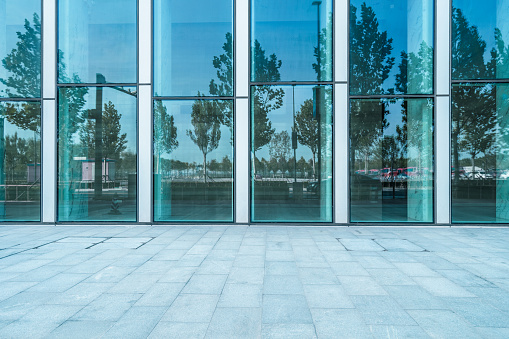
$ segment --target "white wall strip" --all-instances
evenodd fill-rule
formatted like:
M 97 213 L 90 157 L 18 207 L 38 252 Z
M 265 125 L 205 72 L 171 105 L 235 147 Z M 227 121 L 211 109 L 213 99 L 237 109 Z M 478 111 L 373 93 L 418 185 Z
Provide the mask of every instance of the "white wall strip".
M 138 96 L 138 144 L 139 142 L 138 152 L 138 222 L 152 222 L 152 144 L 152 89 L 150 85 L 140 85 Z
M 335 143 L 334 147 L 335 161 L 334 179 L 335 187 L 334 193 L 335 219 L 335 223 L 348 223 L 348 203 L 349 199 L 348 192 L 348 182 L 349 178 L 348 173 L 348 155 L 349 151 L 348 142 L 348 88 L 347 84 L 336 84 L 334 96 L 334 125 Z
M 57 124 L 56 113 L 56 100 L 43 100 L 42 113 L 43 111 L 42 124 L 42 193 L 41 201 L 42 205 L 42 222 L 56 222 L 56 197 L 57 180 L 56 176 L 57 170 L 56 165 L 57 167 L 57 137 L 56 139 L 57 132 L 56 128 Z
M 348 79 L 348 31 L 349 9 L 349 0 L 335 0 L 335 24 L 335 48 L 334 52 L 335 58 L 335 81 L 339 81 L 346 82 Z
M 451 0 L 440 0 L 435 2 L 437 7 L 436 14 L 436 59 L 436 95 L 448 95 L 450 91 L 450 16 Z
M 249 0 L 238 0 L 235 5 L 235 33 L 234 37 L 235 45 L 235 56 L 236 60 L 235 67 L 235 78 L 236 96 L 248 97 L 249 88 L 248 84 L 249 76 Z
M 42 54 L 43 62 L 42 71 L 43 77 L 42 81 L 43 85 L 43 98 L 54 99 L 56 95 L 56 19 L 56 0 L 44 0 L 43 3 L 42 34 L 43 34 L 42 41 Z
M 152 6 L 151 8 L 152 0 L 139 0 L 139 21 L 138 25 L 139 29 L 139 83 L 144 84 L 151 84 L 152 60 Z
M 437 218 L 436 222 L 441 224 L 450 222 L 450 199 L 451 191 L 450 187 L 451 171 L 450 158 L 451 154 L 450 131 L 450 98 L 446 96 L 436 98 L 436 122 L 435 120 L 436 132 L 436 166 L 435 164 L 436 171 L 435 175 L 436 185 L 435 197 L 436 205 L 436 214 Z
M 235 210 L 236 218 L 235 222 L 240 223 L 245 223 L 249 222 L 249 177 L 250 179 L 249 166 L 250 153 L 249 146 L 249 102 L 247 98 L 236 99 L 235 106 L 235 163 Z

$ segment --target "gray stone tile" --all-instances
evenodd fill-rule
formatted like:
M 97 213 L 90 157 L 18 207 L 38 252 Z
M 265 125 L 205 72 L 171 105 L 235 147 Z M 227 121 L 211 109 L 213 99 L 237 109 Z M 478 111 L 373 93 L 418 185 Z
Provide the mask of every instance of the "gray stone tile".
M 148 338 L 153 339 L 165 338 L 186 339 L 200 339 L 205 337 L 205 334 L 209 325 L 209 322 L 203 323 L 187 323 L 169 322 L 163 321 L 165 322 L 159 322 L 151 333 Z
M 73 316 L 70 320 L 91 321 L 103 321 L 114 322 L 121 318 L 127 310 L 131 308 L 141 296 L 141 294 L 103 294 Z
M 321 284 L 319 285 L 328 284 L 338 284 L 339 282 L 337 278 L 333 272 L 330 268 L 320 268 L 313 267 L 309 268 L 299 268 L 299 275 L 300 279 L 303 284 Z
M 265 267 L 265 255 L 237 255 L 234 262 L 233 263 L 233 267 L 244 267 L 261 268 Z
M 408 276 L 413 277 L 440 277 L 440 276 L 436 271 L 432 270 L 428 267 L 425 265 L 421 263 L 416 262 L 414 263 L 394 263 L 395 266 Z
M 60 322 L 53 322 L 31 321 L 15 321 L 1 328 L 0 329 L 0 338 L 41 338 L 45 337 L 49 334 L 61 324 Z
M 81 282 L 68 290 L 62 293 L 57 294 L 55 297 L 46 302 L 47 304 L 62 305 L 87 305 L 101 295 L 110 289 L 114 284 L 112 283 L 93 283 Z
M 378 283 L 383 286 L 390 285 L 416 285 L 416 282 L 406 275 L 397 269 L 374 269 L 370 268 L 372 269 L 367 269 L 368 272 L 374 280 Z
M 195 272 L 197 268 L 195 267 L 173 267 L 164 274 L 158 281 L 159 282 L 163 282 L 167 283 L 174 282 L 180 282 L 187 283 L 191 277 L 192 277 Z
M 341 276 L 369 276 L 369 273 L 357 262 L 332 262 L 334 263 L 330 263 L 330 266 L 336 275 Z
M 357 310 L 351 309 L 312 309 L 311 311 L 318 338 L 370 338 L 371 334 L 360 314 Z
M 35 285 L 36 285 L 36 282 L 2 282 L 1 284 L 0 295 L 0 301 L 7 299 L 17 294 L 30 288 Z
M 126 267 L 109 265 L 103 269 L 89 277 L 84 282 L 110 283 L 116 283 L 120 281 L 130 274 L 136 269 L 132 266 Z
M 145 293 L 160 279 L 161 275 L 147 274 L 140 274 L 132 273 L 123 279 L 110 289 L 110 293 L 130 294 L 137 293 Z
M 167 308 L 165 307 L 145 307 L 133 306 L 111 327 L 105 335 L 106 338 L 147 338 L 154 329 Z
M 205 323 L 210 322 L 218 301 L 220 295 L 207 295 L 187 294 L 183 294 L 178 296 L 171 306 L 164 315 L 161 321 L 182 322 Z
M 262 320 L 263 324 L 286 324 L 290 323 L 303 324 L 311 324 L 312 322 L 311 314 L 305 298 L 303 295 L 263 295 Z
M 89 277 L 89 274 L 65 273 L 61 273 L 34 286 L 30 288 L 30 291 L 35 292 L 43 292 L 47 293 L 58 292 L 63 292 L 67 290 L 76 285 L 85 279 Z
M 153 306 L 151 307 L 160 306 L 169 307 L 183 289 L 186 283 L 161 283 L 157 282 L 136 302 L 135 306 Z
M 264 278 L 264 268 L 253 268 L 233 267 L 230 272 L 227 279 L 227 283 L 238 284 L 238 283 L 245 284 L 263 284 Z
M 481 336 L 477 334 L 473 326 L 467 322 L 461 317 L 449 310 L 409 310 L 408 312 L 413 319 L 417 322 L 419 326 L 427 332 L 432 338 L 473 338 L 480 339 Z
M 406 311 L 402 308 L 389 296 L 351 296 L 352 301 L 364 319 L 365 323 L 371 325 L 392 325 L 415 326 L 416 322 L 410 317 Z
M 83 306 L 52 305 L 40 305 L 35 308 L 22 317 L 19 321 L 23 321 L 37 323 L 37 322 L 42 323 L 62 323 L 81 310 Z
M 476 296 L 469 292 L 464 288 L 456 284 L 445 278 L 423 277 L 414 277 L 413 279 L 421 286 L 427 290 L 432 294 L 436 296 L 443 297 L 474 297 Z
M 424 330 L 418 326 L 408 326 L 376 325 L 372 325 L 368 327 L 370 328 L 372 334 L 375 339 L 401 338 L 416 339 L 426 339 L 431 337 L 427 334 Z
M 339 308 L 354 308 L 354 306 L 348 295 L 345 292 L 342 286 L 338 285 L 304 285 L 305 294 L 308 304 L 310 308 L 326 308 L 330 309 Z
M 20 318 L 32 310 L 41 305 L 45 303 L 50 299 L 54 297 L 59 294 L 53 293 L 25 292 L 21 292 L 1 302 L 0 303 L 0 322 L 2 320 L 11 322 Z
M 351 252 L 358 251 L 373 252 L 377 252 L 384 251 L 384 248 L 377 244 L 377 243 L 370 239 L 340 239 L 339 242 L 349 251 L 353 251 Z M 354 254 L 356 253 L 351 253 Z
M 358 276 L 338 276 L 338 279 L 348 295 L 386 295 L 387 293 L 377 282 L 370 277 Z
M 467 320 L 471 324 L 477 327 L 486 327 L 509 328 L 509 313 L 498 310 L 490 305 L 484 303 L 478 298 L 443 298 L 450 309 Z
M 260 337 L 261 329 L 261 308 L 217 308 L 215 311 L 207 331 L 205 338 L 255 338 Z
M 262 330 L 261 337 L 268 339 L 284 339 L 288 338 L 301 339 L 308 339 L 317 338 L 315 328 L 313 324 L 262 324 Z
M 500 310 L 507 312 L 509 312 L 509 292 L 503 289 L 495 287 L 494 288 L 474 287 L 468 287 L 468 291 L 480 298 L 480 300 L 491 305 Z
M 186 285 L 183 289 L 181 293 L 186 294 L 221 294 L 224 285 L 228 276 L 216 274 L 216 275 L 208 274 L 210 275 L 202 275 L 194 274 Z
M 509 328 L 502 328 L 480 327 L 476 327 L 475 329 L 478 334 L 483 338 L 496 339 L 505 339 L 509 338 Z
M 205 259 L 202 263 L 196 270 L 196 274 L 200 275 L 207 274 L 229 274 L 230 271 L 233 264 L 233 261 L 216 260 L 211 260 Z
M 295 261 L 294 253 L 293 251 L 277 250 L 267 250 L 266 253 L 266 260 L 269 261 Z
M 226 284 L 223 290 L 218 303 L 216 307 L 236 307 L 234 308 L 245 307 L 250 308 L 262 306 L 262 285 L 244 284 Z
M 48 336 L 50 338 L 59 338 L 66 339 L 71 338 L 76 339 L 95 338 L 99 338 L 107 332 L 115 323 L 104 321 L 81 321 L 69 320 L 64 323 L 51 332 Z
M 474 274 L 470 272 L 464 270 L 460 270 L 456 269 L 457 270 L 437 270 L 437 272 L 446 278 L 459 285 L 465 287 L 469 286 L 484 287 L 496 287 L 493 283 Z
M 385 286 L 384 288 L 399 305 L 404 309 L 448 309 L 447 305 L 443 301 L 442 299 L 432 295 L 419 286 L 415 285 L 416 286 Z
M 266 261 L 265 266 L 265 275 L 298 275 L 299 273 L 297 266 L 295 262 L 289 261 Z
M 301 281 L 298 276 L 288 276 L 270 275 L 265 277 L 263 285 L 263 294 L 303 294 L 304 292 L 303 287 Z

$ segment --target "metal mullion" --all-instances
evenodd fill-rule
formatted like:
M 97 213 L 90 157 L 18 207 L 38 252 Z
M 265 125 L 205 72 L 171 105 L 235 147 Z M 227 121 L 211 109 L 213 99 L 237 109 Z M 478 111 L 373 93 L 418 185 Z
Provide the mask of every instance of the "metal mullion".
M 201 96 L 158 96 L 156 97 L 152 97 L 153 100 L 165 101 L 176 100 L 233 100 L 236 98 L 232 96 L 221 97 Z

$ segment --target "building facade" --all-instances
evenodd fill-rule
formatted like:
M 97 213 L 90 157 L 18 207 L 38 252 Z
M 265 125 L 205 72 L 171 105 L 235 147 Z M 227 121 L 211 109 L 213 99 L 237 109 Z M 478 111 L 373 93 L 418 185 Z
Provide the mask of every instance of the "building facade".
M 363 0 L 229 0 L 182 2 L 167 0 L 0 0 L 0 169 L 0 221 L 22 223 L 233 223 L 238 224 L 261 223 L 335 225 L 388 223 L 402 225 L 509 224 L 509 45 L 508 0 L 488 0 L 481 3 L 471 0 L 405 0 L 401 1 Z

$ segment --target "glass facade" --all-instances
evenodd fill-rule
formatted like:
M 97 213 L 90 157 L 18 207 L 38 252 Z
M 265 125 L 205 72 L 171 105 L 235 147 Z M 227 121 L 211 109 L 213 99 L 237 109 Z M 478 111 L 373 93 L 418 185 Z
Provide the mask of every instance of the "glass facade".
M 311 222 L 332 222 L 332 86 L 252 86 L 251 91 L 251 152 L 252 156 L 251 171 L 251 221 L 294 222 L 304 221 Z
M 232 130 L 222 122 L 233 112 L 233 102 L 229 100 L 174 100 L 162 101 L 156 100 L 154 106 L 154 221 L 216 221 L 233 222 L 233 137 Z
M 36 0 L 5 1 L 0 1 L 0 221 L 41 221 L 41 215 L 41 67 L 42 63 L 41 52 L 41 2 Z
M 350 103 L 350 152 L 351 159 L 350 182 L 351 222 L 404 222 L 408 221 L 419 222 L 433 222 L 433 99 L 352 99 Z
M 233 2 L 229 0 L 211 1 L 203 0 L 190 3 L 181 1 L 154 0 L 154 92 L 156 96 L 233 96 Z
M 136 111 L 136 88 L 84 87 L 60 88 L 58 113 L 59 117 L 58 170 L 58 221 L 136 221 L 137 126 Z
M 315 1 L 301 0 L 286 0 L 282 1 L 262 0 L 251 0 L 251 81 L 256 82 L 287 81 L 332 81 L 332 0 Z M 270 71 L 277 68 L 278 73 Z
M 509 20 L 509 0 L 452 0 L 446 4 L 435 0 L 350 0 L 343 3 L 332 0 L 231 0 L 180 2 L 173 0 L 57 0 L 0 0 L 0 221 L 64 223 L 73 222 L 202 223 L 313 223 L 328 224 L 411 223 L 460 224 L 464 223 L 509 224 L 506 184 L 509 168 L 506 161 L 509 97 Z M 449 16 L 441 15 L 450 4 Z
M 137 0 L 103 0 L 99 1 L 79 0 L 58 0 L 58 83 L 137 83 Z

